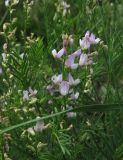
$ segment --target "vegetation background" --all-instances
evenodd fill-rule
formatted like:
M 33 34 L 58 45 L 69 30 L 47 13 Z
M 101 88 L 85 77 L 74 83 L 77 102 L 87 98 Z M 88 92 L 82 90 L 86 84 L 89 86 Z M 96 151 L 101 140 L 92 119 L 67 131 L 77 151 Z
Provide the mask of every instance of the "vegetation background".
M 58 9 L 61 0 L 37 0 L 33 1 L 25 0 L 12 0 L 8 6 L 5 6 L 5 0 L 0 0 L 0 7 L 0 66 L 3 72 L 0 76 L 0 152 L 0 156 L 1 160 L 89 160 L 123 160 L 123 101 L 123 52 L 123 0 L 66 0 L 66 3 L 70 5 L 67 9 L 65 16 L 63 8 Z M 96 59 L 97 63 L 93 67 L 93 73 L 90 93 L 83 93 L 84 85 L 87 79 L 85 70 L 80 70 L 73 75 L 81 77 L 82 82 L 78 89 L 81 94 L 78 100 L 72 104 L 74 106 L 78 116 L 72 119 L 67 119 L 65 112 L 60 108 L 64 103 L 64 98 L 50 97 L 45 88 L 49 83 L 52 75 L 61 71 L 60 63 L 53 58 L 51 52 L 54 48 L 58 49 L 62 47 L 62 34 L 74 35 L 75 43 L 73 51 L 77 46 L 79 39 L 83 36 L 88 29 L 102 40 L 102 45 L 97 47 L 98 55 Z M 29 128 L 34 126 L 37 121 L 36 116 L 44 117 L 46 129 L 41 132 L 30 131 Z M 38 94 L 28 102 L 23 102 L 23 93 L 29 86 L 38 90 Z M 7 61 L 3 62 L 2 53 L 6 52 L 7 57 Z M 24 52 L 24 57 L 22 60 L 19 56 Z M 53 104 L 48 103 L 52 98 Z

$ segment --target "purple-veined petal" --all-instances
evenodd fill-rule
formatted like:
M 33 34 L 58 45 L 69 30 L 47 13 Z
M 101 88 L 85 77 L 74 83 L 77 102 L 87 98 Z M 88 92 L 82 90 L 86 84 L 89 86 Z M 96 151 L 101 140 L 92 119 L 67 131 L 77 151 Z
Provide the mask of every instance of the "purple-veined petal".
M 87 41 L 89 40 L 84 37 L 82 40 L 80 38 L 80 46 L 82 49 L 86 49 L 90 48 L 90 41 Z

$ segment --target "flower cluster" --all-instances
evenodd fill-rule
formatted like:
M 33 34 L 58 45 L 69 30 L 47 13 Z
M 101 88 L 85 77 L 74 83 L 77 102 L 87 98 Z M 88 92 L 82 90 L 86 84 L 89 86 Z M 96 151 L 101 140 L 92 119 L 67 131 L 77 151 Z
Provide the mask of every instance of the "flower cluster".
M 69 5 L 66 1 L 62 0 L 58 0 L 58 1 L 56 4 L 55 2 L 56 12 L 53 19 L 56 20 L 57 19 L 59 14 L 63 16 L 64 17 L 69 14 L 70 14 L 70 3 Z
M 72 88 L 72 86 L 75 86 L 79 84 L 80 83 L 80 79 L 75 79 L 75 81 L 70 73 L 69 72 L 67 79 L 68 80 L 63 80 L 63 75 L 61 74 L 52 76 L 51 81 L 52 81 L 52 85 L 48 85 L 47 88 L 47 89 L 52 96 L 55 92 L 59 92 L 62 96 L 66 96 L 66 95 L 70 94 L 70 98 L 73 99 L 77 99 L 79 97 L 79 93 L 77 91 L 75 94 Z
M 23 93 L 23 99 L 24 101 L 28 101 L 30 97 L 32 97 L 36 96 L 37 92 L 37 90 L 32 90 L 32 88 L 30 86 L 28 90 L 24 90 Z
M 58 92 L 63 96 L 69 95 L 69 99 L 74 100 L 78 99 L 79 95 L 79 92 L 75 92 L 74 90 L 74 86 L 77 86 L 80 82 L 80 78 L 74 79 L 71 73 L 66 74 L 67 72 L 67 68 L 72 70 L 76 70 L 79 67 L 81 67 L 93 64 L 93 55 L 97 53 L 96 52 L 90 53 L 90 48 L 91 46 L 100 42 L 100 40 L 99 38 L 95 38 L 94 34 L 93 34 L 88 31 L 87 31 L 85 35 L 81 40 L 80 38 L 80 46 L 74 53 L 70 54 L 67 53 L 68 47 L 72 45 L 73 45 L 74 41 L 72 37 L 73 36 L 64 35 L 63 38 L 63 48 L 59 49 L 61 50 L 57 52 L 56 49 L 53 49 L 52 52 L 53 57 L 56 59 L 62 60 L 63 55 L 64 56 L 63 64 L 62 68 L 65 68 L 62 74 L 54 75 L 51 78 L 52 84 L 51 84 L 47 86 L 47 90 L 49 91 L 50 95 L 54 95 L 56 91 L 57 92 Z M 66 75 L 68 76 L 63 76 Z M 65 71 L 65 75 L 64 73 Z

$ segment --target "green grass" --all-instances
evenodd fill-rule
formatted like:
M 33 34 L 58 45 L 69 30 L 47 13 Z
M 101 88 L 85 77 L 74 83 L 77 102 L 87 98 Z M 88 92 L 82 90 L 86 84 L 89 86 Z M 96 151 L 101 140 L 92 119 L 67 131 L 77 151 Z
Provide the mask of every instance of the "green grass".
M 67 3 L 70 4 L 70 12 L 63 16 L 63 10 L 57 11 L 56 6 L 61 1 L 55 0 L 37 0 L 32 5 L 23 0 L 16 4 L 5 8 L 4 1 L 0 1 L 0 14 L 2 18 L 0 20 L 0 54 L 0 66 L 4 72 L 0 76 L 0 152 L 0 160 L 82 160 L 123 160 L 123 154 L 123 86 L 123 35 L 122 37 L 123 29 L 123 0 L 106 0 L 102 1 L 98 0 L 67 0 Z M 74 45 L 68 49 L 68 54 L 76 51 L 79 46 L 79 39 L 82 38 L 87 30 L 91 31 L 97 37 L 101 38 L 101 44 L 93 47 L 93 51 L 97 51 L 98 55 L 94 57 L 94 65 L 80 68 L 76 70 L 71 70 L 64 68 L 62 59 L 61 61 L 54 59 L 51 53 L 55 47 L 59 51 L 62 47 L 62 34 L 74 35 Z M 58 93 L 53 96 L 49 95 L 46 89 L 47 85 L 51 84 L 51 77 L 55 74 L 63 73 L 65 78 L 70 71 L 75 78 L 80 78 L 81 83 L 74 89 L 80 93 L 79 98 L 75 101 L 70 101 L 68 97 L 61 97 Z M 23 91 L 31 87 L 38 90 L 37 95 L 28 101 L 23 101 Z M 29 132 L 28 129 L 35 126 L 37 121 L 38 116 L 44 121 L 45 129 L 41 132 Z M 90 68 L 94 70 L 91 76 L 91 84 L 87 86 L 90 92 L 84 93 L 86 83 L 87 83 L 90 72 Z M 76 118 L 67 118 L 67 113 L 72 111 L 77 113 Z M 3 51 L 7 55 L 7 59 L 4 63 L 2 56 Z M 3 43 L 7 43 L 7 49 L 3 49 Z M 19 58 L 21 53 L 25 53 L 23 59 Z M 66 105 L 72 106 L 74 109 L 68 109 Z M 2 27 L 7 24 L 7 29 Z M 54 102 L 49 104 L 49 99 Z M 34 36 L 30 35 L 34 32 Z

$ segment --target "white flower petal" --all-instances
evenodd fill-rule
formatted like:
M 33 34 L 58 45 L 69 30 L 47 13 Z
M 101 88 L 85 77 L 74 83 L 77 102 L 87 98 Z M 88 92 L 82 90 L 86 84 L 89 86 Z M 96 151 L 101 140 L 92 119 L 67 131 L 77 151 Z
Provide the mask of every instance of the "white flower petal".
M 59 76 L 53 75 L 55 76 L 52 76 L 51 80 L 52 80 L 54 84 L 60 84 L 58 83 L 62 82 L 62 74 L 57 75 Z

